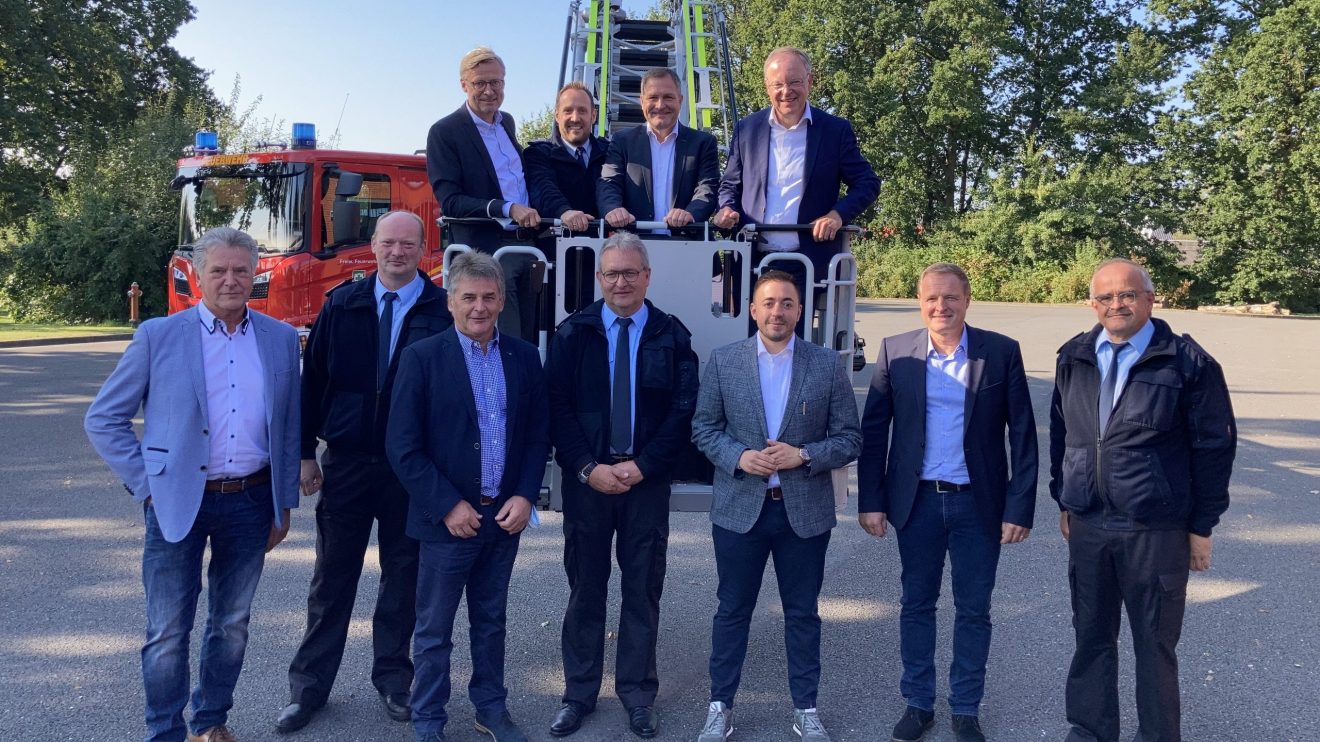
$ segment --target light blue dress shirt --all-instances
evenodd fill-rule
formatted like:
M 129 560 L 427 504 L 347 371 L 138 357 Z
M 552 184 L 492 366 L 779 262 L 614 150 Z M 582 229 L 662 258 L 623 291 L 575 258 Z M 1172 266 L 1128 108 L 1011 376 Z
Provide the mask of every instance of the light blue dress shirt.
M 1131 369 L 1147 349 L 1153 337 L 1154 329 L 1153 323 L 1147 320 L 1146 324 L 1128 340 L 1119 353 L 1114 399 L 1115 407 L 1120 398 Z M 1095 348 L 1102 384 L 1106 378 L 1114 351 L 1107 332 L 1100 332 L 1096 341 Z
M 394 357 L 398 339 L 403 323 L 408 313 L 420 297 L 423 289 L 423 278 L 417 274 L 412 281 L 394 292 L 398 295 L 393 309 L 391 332 L 390 349 L 390 358 Z M 380 281 L 378 276 L 375 280 L 374 293 L 378 320 L 383 312 L 384 305 L 383 296 L 389 291 Z
M 649 314 L 647 306 L 643 303 L 631 317 L 633 321 L 629 336 L 630 345 L 629 349 L 630 367 L 630 427 L 635 431 L 635 414 L 637 395 L 636 391 L 637 379 L 637 356 L 640 345 L 640 339 Z M 615 362 L 619 332 L 618 315 L 611 310 L 607 304 L 602 304 L 602 322 L 605 326 L 608 345 L 608 355 L 610 379 L 614 379 Z M 626 453 L 630 455 L 634 453 L 631 446 Z M 613 386 L 611 382 L 611 403 Z
M 487 123 L 468 108 L 469 113 L 480 135 L 487 152 L 490 157 L 499 183 L 503 199 L 502 216 L 509 217 L 512 203 L 528 206 L 529 200 L 521 159 L 518 151 L 502 124 L 503 112 L 497 112 L 494 123 Z
M 479 343 L 458 331 L 459 344 L 462 350 L 477 412 L 480 442 L 481 474 L 480 494 L 484 497 L 495 498 L 499 497 L 506 456 L 507 392 L 498 333 L 490 340 L 484 353 Z
M 679 132 L 677 122 L 667 138 L 662 143 L 648 124 L 647 130 L 651 159 L 653 207 L 653 220 L 662 222 L 673 204 L 673 175 L 675 163 L 676 144 Z M 670 230 L 656 230 L 656 234 L 670 234 Z
M 958 484 L 970 484 L 970 479 L 965 458 L 964 443 L 964 420 L 966 400 L 969 383 L 968 342 L 965 326 L 959 344 L 950 356 L 942 356 L 935 348 L 929 338 L 925 377 L 926 383 L 925 451 L 921 474 L 922 480 L 937 480 Z

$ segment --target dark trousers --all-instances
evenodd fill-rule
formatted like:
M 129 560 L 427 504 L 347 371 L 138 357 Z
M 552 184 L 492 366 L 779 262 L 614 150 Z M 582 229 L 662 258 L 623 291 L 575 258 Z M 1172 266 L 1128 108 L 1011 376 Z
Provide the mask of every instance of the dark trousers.
M 482 527 L 474 538 L 449 541 L 425 542 L 421 543 L 416 631 L 414 637 L 415 679 L 412 698 L 413 725 L 418 737 L 442 731 L 448 718 L 445 708 L 451 693 L 450 669 L 453 646 L 452 635 L 458 604 L 466 593 L 468 613 L 472 672 L 468 694 L 479 718 L 494 716 L 506 711 L 507 690 L 504 684 L 506 616 L 509 583 L 520 539 L 506 535 L 493 520 L 504 500 L 499 500 L 496 505 L 481 507 Z
M 949 670 L 949 704 L 953 714 L 977 716 L 983 693 L 992 632 L 990 609 L 1000 551 L 1000 524 L 986 523 L 978 514 L 975 502 L 977 490 L 943 494 L 923 485 L 917 491 L 913 509 L 903 528 L 896 530 L 901 563 L 900 647 L 903 667 L 900 689 L 908 705 L 933 712 L 936 692 L 935 647 L 937 634 L 936 617 L 946 553 L 949 557 L 954 605 L 953 657 Z
M 1126 605 L 1134 650 L 1138 728 L 1133 742 L 1181 742 L 1177 649 L 1184 615 L 1190 556 L 1187 532 L 1174 530 L 1120 531 L 1100 528 L 1070 517 L 1069 570 L 1076 648 L 1066 683 L 1066 713 L 1072 727 L 1067 739 L 1073 742 L 1117 742 L 1120 733 L 1117 681 L 1118 663 L 1117 648 L 1122 606 Z
M 602 681 L 605 627 L 613 541 L 621 575 L 622 601 L 615 667 L 615 686 L 618 697 L 625 707 L 653 706 L 658 688 L 656 660 L 660 605 L 666 568 L 670 486 L 668 481 L 646 482 L 620 495 L 605 495 L 576 482 L 564 482 L 564 510 L 565 568 L 571 590 L 562 630 L 562 651 L 566 686 L 563 699 L 594 709 Z
M 798 537 L 792 530 L 782 501 L 766 500 L 758 521 L 747 534 L 741 534 L 716 526 L 712 527 L 718 577 L 718 608 L 713 622 L 710 666 L 711 686 L 710 699 L 732 706 L 739 684 L 748 644 L 750 624 L 760 590 L 767 558 L 773 558 L 785 624 L 785 640 L 790 691 L 796 709 L 815 708 L 819 681 L 821 622 L 818 611 L 818 598 L 823 582 L 825 557 L 830 537 L 829 531 L 811 538 Z
M 316 508 L 316 562 L 308 598 L 308 619 L 306 631 L 289 669 L 290 701 L 317 708 L 325 704 L 341 663 L 373 523 L 378 524 L 378 551 L 381 575 L 373 621 L 372 684 L 382 693 L 406 692 L 412 685 L 413 675 L 410 647 L 414 626 L 419 544 L 405 534 L 408 498 L 385 458 L 326 451 L 321 462 L 325 484 Z

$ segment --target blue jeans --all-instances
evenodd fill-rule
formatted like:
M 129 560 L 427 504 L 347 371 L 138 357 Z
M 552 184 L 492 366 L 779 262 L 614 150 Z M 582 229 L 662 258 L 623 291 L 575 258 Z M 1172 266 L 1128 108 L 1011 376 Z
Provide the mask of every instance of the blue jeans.
M 980 495 L 977 490 L 946 494 L 919 487 L 911 515 L 902 529 L 897 529 L 902 585 L 900 639 L 903 670 L 900 689 L 908 705 L 933 712 L 936 688 L 934 657 L 936 634 L 936 610 L 941 588 L 946 551 L 949 557 L 954 601 L 953 657 L 949 671 L 949 704 L 953 714 L 977 716 L 984 689 L 985 670 L 991 641 L 990 607 L 1000 549 L 1000 524 L 987 524 L 978 515 L 974 499 Z
M 208 568 L 208 613 L 201 651 L 198 683 L 191 693 L 191 730 L 196 734 L 226 723 L 247 645 L 250 608 L 264 564 L 264 553 L 273 519 L 272 495 L 269 483 L 231 494 L 205 493 L 190 533 L 176 544 L 164 540 L 153 507 L 144 504 L 145 536 L 142 572 L 146 598 L 147 636 L 142 651 L 142 668 L 145 691 L 145 717 L 149 742 L 181 742 L 188 735 L 182 714 L 189 700 L 189 642 L 201 589 L 202 559 L 209 540 L 211 555 Z
M 417 589 L 417 618 L 413 646 L 415 673 L 412 701 L 413 726 L 418 738 L 443 731 L 448 718 L 445 708 L 451 693 L 450 673 L 453 625 L 459 602 L 466 591 L 468 609 L 472 674 L 468 692 L 479 720 L 503 713 L 506 709 L 507 690 L 504 684 L 505 628 L 508 588 L 520 538 L 507 536 L 494 521 L 496 506 L 479 508 L 483 518 L 482 527 L 474 538 L 421 542 Z
M 825 558 L 830 538 L 830 531 L 807 539 L 797 536 L 789 523 L 783 501 L 767 500 L 757 521 L 748 533 L 741 534 L 716 526 L 712 526 L 718 576 L 719 605 L 713 623 L 710 665 L 711 687 L 710 700 L 722 702 L 731 707 L 738 688 L 748 645 L 750 624 L 760 590 L 767 559 L 773 557 L 785 625 L 785 641 L 790 692 L 796 709 L 815 708 L 820 674 L 821 622 L 818 611 L 818 597 L 823 584 Z

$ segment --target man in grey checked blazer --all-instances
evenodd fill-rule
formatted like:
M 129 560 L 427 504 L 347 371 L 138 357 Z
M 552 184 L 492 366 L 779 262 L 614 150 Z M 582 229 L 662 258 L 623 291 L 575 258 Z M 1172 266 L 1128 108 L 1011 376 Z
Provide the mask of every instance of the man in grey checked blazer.
M 717 349 L 706 364 L 692 426 L 694 443 L 714 464 L 714 497 L 710 514 L 718 574 L 719 605 L 712 629 L 710 710 L 698 742 L 721 742 L 732 733 L 732 708 L 747 648 L 749 629 L 767 559 L 773 556 L 784 615 L 789 685 L 794 705 L 793 729 L 807 742 L 828 742 L 829 738 L 816 713 L 821 625 L 817 607 L 830 533 L 836 522 L 831 472 L 857 458 L 861 444 L 856 398 L 837 353 L 793 336 L 801 310 L 799 292 L 788 273 L 767 270 L 754 286 L 751 311 L 759 331 L 751 338 Z

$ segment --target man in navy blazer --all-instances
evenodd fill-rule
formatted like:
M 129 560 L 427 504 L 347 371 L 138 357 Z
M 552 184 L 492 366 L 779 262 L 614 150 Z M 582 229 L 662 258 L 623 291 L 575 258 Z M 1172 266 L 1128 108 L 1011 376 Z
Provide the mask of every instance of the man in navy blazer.
M 851 123 L 808 105 L 812 82 L 810 59 L 799 49 L 784 47 L 772 51 L 763 65 L 764 79 L 771 107 L 744 117 L 735 127 L 725 172 L 719 187 L 719 211 L 711 221 L 721 228 L 729 229 L 740 223 L 773 224 L 813 224 L 811 233 L 767 232 L 755 257 L 759 261 L 766 252 L 800 252 L 812 261 L 816 281 L 823 279 L 831 257 L 842 250 L 842 227 L 856 219 L 879 196 L 880 180 L 861 153 Z M 790 272 L 803 287 L 804 272 L 796 262 L 779 261 L 774 267 Z M 841 186 L 847 186 L 846 196 L 839 196 Z
M 503 305 L 503 274 L 495 259 L 480 253 L 462 253 L 451 262 L 446 283 L 454 328 L 406 347 L 399 361 L 385 446 L 396 474 L 410 496 L 407 533 L 421 542 L 414 652 L 415 678 L 412 699 L 413 724 L 419 742 L 443 742 L 449 695 L 453 624 L 460 599 L 466 594 L 469 614 L 472 667 L 469 696 L 476 709 L 476 728 L 502 742 L 520 742 L 526 739 L 508 714 L 504 681 L 505 622 L 508 588 L 522 530 L 528 525 L 539 493 L 549 447 L 547 393 L 538 352 L 534 346 L 496 331 L 495 322 Z
M 707 220 L 714 211 L 719 173 L 717 146 L 712 134 L 688 128 L 678 121 L 683 102 L 677 75 L 670 68 L 653 68 L 644 75 L 641 83 L 643 112 L 648 123 L 613 135 L 597 188 L 597 203 L 610 227 L 622 228 L 639 221 L 663 221 L 670 227 L 677 228 Z
M 946 551 L 950 559 L 955 608 L 949 705 L 958 742 L 984 741 L 978 719 L 991 636 L 990 605 L 1001 545 L 1024 541 L 1033 523 L 1038 459 L 1035 422 L 1019 345 L 1010 338 L 964 324 L 971 291 L 965 272 L 954 264 L 938 263 L 925 268 L 918 285 L 920 313 L 927 328 L 884 339 L 862 418 L 863 445 L 858 468 L 860 525 L 873 536 L 883 537 L 890 522 L 897 532 L 902 571 L 900 637 L 903 672 L 900 688 L 908 707 L 893 732 L 894 741 L 919 740 L 932 725 L 936 685 L 934 661 L 936 614 Z
M 509 218 L 509 229 L 497 223 L 452 224 L 450 228 L 451 241 L 489 254 L 506 245 L 531 245 L 540 222 L 540 214 L 532 208 L 513 117 L 499 109 L 504 99 L 506 69 L 502 59 L 487 47 L 476 47 L 460 60 L 460 83 L 467 101 L 452 113 L 435 122 L 427 133 L 427 174 L 443 216 L 454 218 Z M 506 272 L 507 311 L 499 317 L 500 329 L 506 334 L 530 339 L 536 337 L 534 295 L 529 276 L 532 258 L 523 254 L 501 258 Z
M 146 596 L 147 627 L 142 659 L 148 741 L 220 742 L 234 739 L 226 725 L 247 642 L 250 607 L 267 553 L 288 534 L 290 509 L 298 506 L 300 437 L 298 337 L 293 327 L 246 308 L 258 260 L 258 246 L 250 236 L 233 228 L 216 228 L 205 233 L 193 247 L 193 261 L 204 299 L 194 308 L 143 323 L 85 415 L 85 430 L 92 444 L 143 510 L 146 529 L 142 573 Z M 209 543 L 211 556 L 208 574 L 208 613 L 189 725 L 182 716 L 189 699 L 189 641 L 202 582 L 202 562 Z M 134 434 L 133 420 L 141 407 L 144 420 L 142 440 Z

